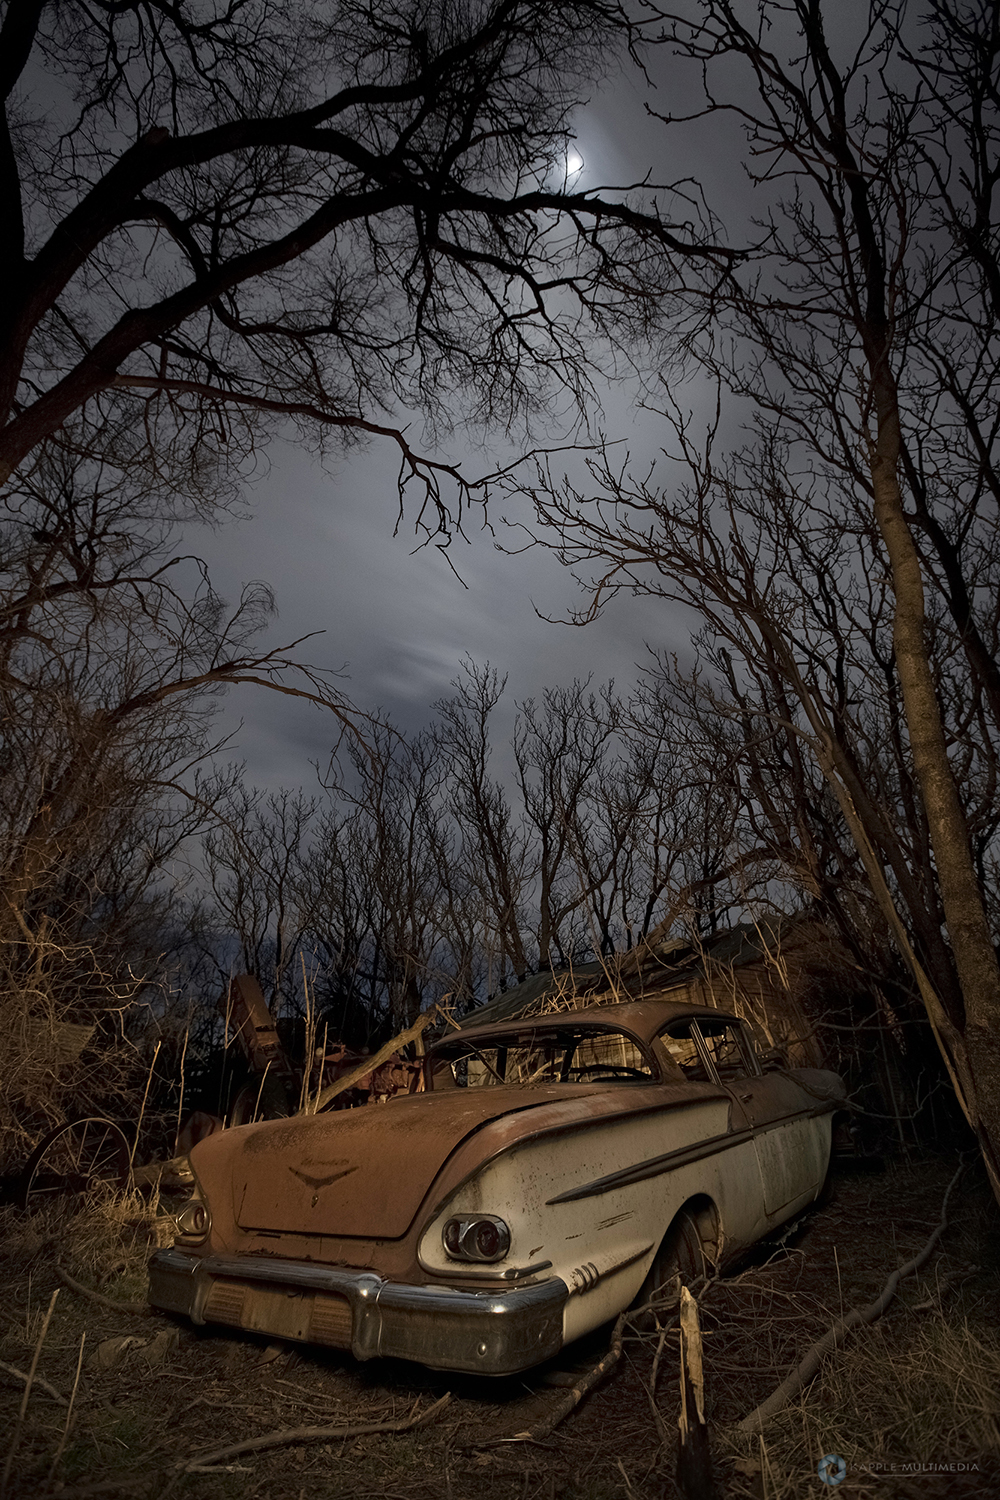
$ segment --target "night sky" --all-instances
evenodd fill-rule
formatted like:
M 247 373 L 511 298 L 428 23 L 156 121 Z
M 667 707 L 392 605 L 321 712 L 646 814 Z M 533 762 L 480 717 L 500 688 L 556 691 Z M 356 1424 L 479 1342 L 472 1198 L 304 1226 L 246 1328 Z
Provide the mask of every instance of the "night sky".
M 301 648 L 301 658 L 321 667 L 346 670 L 344 693 L 365 712 L 385 711 L 401 729 L 412 731 L 431 720 L 431 703 L 447 694 L 466 654 L 509 675 L 505 720 L 498 715 L 496 729 L 503 734 L 512 722 L 514 701 L 587 676 L 628 688 L 652 647 L 688 656 L 693 616 L 661 601 L 618 597 L 599 621 L 584 628 L 545 622 L 535 612 L 563 617 L 583 600 L 568 570 L 541 548 L 510 557 L 497 548 L 520 543 L 515 523 L 531 521 L 530 503 L 505 499 L 490 510 L 495 539 L 474 512 L 467 518 L 467 542 L 456 537 L 450 554 L 461 583 L 433 545 L 415 553 L 414 507 L 393 537 L 397 516 L 396 449 L 380 441 L 323 466 L 302 448 L 278 441 L 267 452 L 267 473 L 246 494 L 251 517 L 187 539 L 209 562 L 216 587 L 229 600 L 251 579 L 266 579 L 275 590 L 279 614 L 265 640 L 273 647 L 315 630 L 325 634 Z M 731 115 L 667 126 L 649 111 L 680 117 L 697 109 L 702 99 L 698 71 L 659 46 L 646 53 L 647 80 L 629 65 L 600 84 L 575 119 L 577 155 L 569 160 L 571 190 L 604 189 L 640 183 L 690 182 L 725 218 L 730 244 L 757 237 L 750 221 L 764 210 L 744 169 L 746 144 L 741 124 Z M 336 728 L 324 711 L 260 689 L 231 689 L 218 718 L 220 729 L 235 732 L 229 753 L 247 763 L 248 779 L 260 787 L 316 785 L 310 761 L 326 762 Z M 659 451 L 665 428 L 655 414 L 638 408 L 639 384 L 620 378 L 602 384 L 601 408 L 590 413 L 591 427 L 627 448 L 639 473 L 655 458 L 665 488 L 678 476 Z M 407 435 L 416 448 L 480 474 L 513 455 L 504 434 L 461 433 L 437 446 L 421 441 L 421 416 L 414 414 Z M 828 39 L 846 62 L 868 10 L 859 0 L 844 0 L 826 19 Z M 697 376 L 672 392 L 705 429 L 714 411 L 714 393 Z M 543 447 L 566 441 L 569 428 L 554 423 L 532 434 Z M 718 70 L 727 87 L 739 86 L 739 76 L 727 62 Z M 636 351 L 648 374 L 656 369 L 655 350 Z M 736 414 L 726 435 L 740 439 Z
M 586 676 L 628 687 L 651 646 L 685 652 L 689 631 L 686 614 L 659 601 L 618 598 L 599 621 L 584 628 L 545 622 L 535 611 L 563 617 L 582 600 L 571 575 L 551 554 L 536 548 L 512 557 L 497 548 L 522 543 L 515 523 L 530 520 L 530 503 L 504 498 L 489 510 L 495 537 L 473 510 L 449 553 L 460 579 L 433 545 L 416 552 L 415 507 L 392 537 L 397 515 L 395 448 L 383 441 L 323 465 L 300 447 L 279 440 L 267 452 L 267 471 L 246 494 L 251 517 L 187 537 L 188 544 L 208 559 L 216 588 L 231 601 L 248 580 L 265 579 L 274 587 L 279 614 L 264 639 L 273 647 L 314 630 L 325 633 L 299 649 L 301 658 L 324 668 L 346 668 L 344 691 L 361 710 L 386 712 L 400 728 L 412 731 L 431 720 L 431 703 L 448 694 L 465 655 L 509 675 L 505 715 L 496 721 L 502 735 L 509 728 L 515 701 Z M 231 689 L 220 713 L 219 727 L 235 733 L 228 753 L 246 761 L 248 780 L 261 787 L 316 785 L 310 761 L 325 761 L 336 729 L 327 713 L 253 687 Z M 667 72 L 655 97 L 622 75 L 604 85 L 575 122 L 581 163 L 570 186 L 582 189 L 677 174 L 674 149 L 669 172 L 663 163 L 666 129 L 643 111 L 643 97 L 666 109 L 665 88 L 677 109 L 678 94 Z M 602 410 L 591 414 L 592 426 L 625 445 L 643 467 L 657 452 L 659 421 L 636 409 L 637 385 L 621 380 L 603 383 Z M 461 459 L 466 473 L 482 473 L 512 452 L 502 433 L 485 437 L 486 450 L 472 446 L 478 436 L 457 432 L 452 440 L 422 448 L 448 460 Z M 679 132 L 691 159 L 684 170 L 708 172 L 705 136 L 693 128 Z M 534 435 L 545 446 L 567 440 L 567 429 L 554 423 Z M 689 385 L 684 398 L 694 407 L 705 400 L 704 389 Z M 716 168 L 730 200 L 737 186 Z M 419 447 L 419 414 L 407 435 Z

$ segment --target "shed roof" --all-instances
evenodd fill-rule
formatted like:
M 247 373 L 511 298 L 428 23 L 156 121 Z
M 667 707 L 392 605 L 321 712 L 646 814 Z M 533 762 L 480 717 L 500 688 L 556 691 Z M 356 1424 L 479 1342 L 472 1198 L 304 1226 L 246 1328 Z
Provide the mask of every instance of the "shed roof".
M 787 939 L 795 919 L 764 919 L 755 923 L 743 923 L 696 942 L 675 938 L 608 959 L 534 974 L 470 1013 L 461 1024 L 463 1028 L 484 1025 L 518 1017 L 535 1002 L 562 989 L 581 999 L 592 996 L 594 1003 L 608 991 L 618 991 L 626 1002 L 656 996 L 666 1001 L 670 993 L 699 979 L 710 978 L 713 971 L 728 970 L 765 959 L 768 951 Z

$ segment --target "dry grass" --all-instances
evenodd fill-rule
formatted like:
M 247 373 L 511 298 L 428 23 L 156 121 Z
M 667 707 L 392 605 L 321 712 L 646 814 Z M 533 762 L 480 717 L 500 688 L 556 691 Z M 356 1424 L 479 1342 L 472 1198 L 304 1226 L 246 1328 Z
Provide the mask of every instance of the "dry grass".
M 187 1328 L 167 1363 L 150 1370 L 138 1346 L 115 1369 L 95 1370 L 90 1353 L 103 1339 L 133 1335 L 148 1339 L 169 1323 L 128 1317 L 62 1290 L 39 1364 L 39 1374 L 66 1398 L 71 1391 L 82 1333 L 88 1336 L 76 1412 L 53 1486 L 46 1481 L 65 1423 L 65 1408 L 39 1390 L 33 1394 L 7 1496 L 35 1500 L 82 1495 L 86 1485 L 117 1485 L 140 1500 L 159 1500 L 168 1484 L 174 1500 L 345 1500 L 674 1500 L 677 1342 L 672 1331 L 663 1341 L 653 1410 L 649 1396 L 658 1337 L 628 1339 L 618 1371 L 547 1437 L 533 1445 L 502 1440 L 543 1421 L 564 1390 L 544 1384 L 539 1371 L 506 1382 L 472 1381 L 385 1360 L 362 1366 L 334 1352 L 301 1348 L 265 1358 L 265 1339 Z M 849 1475 L 836 1494 L 866 1500 L 934 1500 L 999 1493 L 1000 1296 L 995 1276 L 996 1213 L 980 1190 L 965 1192 L 962 1215 L 926 1274 L 910 1283 L 881 1323 L 858 1332 L 795 1406 L 780 1414 L 759 1440 L 740 1437 L 736 1425 L 772 1388 L 843 1307 L 872 1299 L 890 1269 L 927 1238 L 952 1167 L 931 1165 L 844 1184 L 835 1206 L 815 1215 L 794 1245 L 713 1286 L 703 1303 L 710 1414 L 721 1494 L 739 1500 L 789 1500 L 827 1494 L 815 1475 L 818 1457 L 832 1450 L 847 1459 Z M 0 1218 L 0 1272 L 9 1291 L 0 1315 L 0 1361 L 27 1370 L 54 1286 L 51 1236 L 76 1278 L 117 1303 L 143 1300 L 146 1259 L 164 1213 L 135 1198 L 92 1204 L 86 1212 Z M 178 1474 L 178 1466 L 200 1451 L 302 1423 L 394 1420 L 450 1390 L 454 1396 L 442 1419 L 419 1431 L 246 1455 L 233 1473 Z M 1 1468 L 24 1385 L 0 1372 L 7 1436 L 0 1433 Z M 562 1365 L 593 1365 L 607 1349 L 606 1332 L 564 1352 Z M 979 1463 L 968 1476 L 905 1473 L 902 1464 Z
M 743 1436 L 732 1428 L 719 1432 L 719 1443 L 738 1476 L 731 1493 L 764 1496 L 769 1500 L 792 1500 L 803 1492 L 803 1476 L 815 1473 L 819 1456 L 836 1453 L 847 1463 L 848 1476 L 839 1494 L 908 1494 L 915 1477 L 924 1492 L 985 1494 L 992 1489 L 990 1455 L 1000 1458 L 1000 1338 L 981 1326 L 974 1331 L 965 1317 L 948 1317 L 940 1310 L 926 1312 L 923 1323 L 896 1326 L 892 1320 L 861 1330 L 797 1403 L 780 1414 L 760 1436 Z M 963 1491 L 960 1465 L 975 1465 L 968 1470 L 971 1488 Z M 942 1468 L 940 1491 L 932 1487 L 937 1466 Z

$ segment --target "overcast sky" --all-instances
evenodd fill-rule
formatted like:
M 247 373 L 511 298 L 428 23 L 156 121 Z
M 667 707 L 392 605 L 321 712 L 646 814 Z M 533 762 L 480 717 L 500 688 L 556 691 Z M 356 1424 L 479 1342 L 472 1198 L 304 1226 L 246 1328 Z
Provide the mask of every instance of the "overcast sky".
M 587 675 L 599 683 L 613 677 L 624 688 L 633 680 L 648 645 L 684 652 L 689 632 L 685 614 L 656 601 L 618 598 L 600 620 L 584 628 L 548 623 L 537 614 L 566 615 L 581 599 L 571 576 L 552 555 L 537 549 L 511 557 L 497 548 L 515 536 L 501 524 L 531 518 L 527 502 L 505 501 L 491 512 L 497 540 L 470 516 L 467 544 L 456 539 L 452 554 L 461 582 L 433 546 L 416 552 L 412 521 L 395 536 L 397 463 L 391 443 L 378 443 L 324 468 L 305 451 L 276 442 L 268 453 L 270 472 L 248 495 L 252 517 L 190 539 L 208 560 L 217 590 L 232 600 L 249 579 L 266 579 L 275 590 L 280 615 L 266 639 L 273 646 L 315 630 L 325 633 L 302 649 L 303 657 L 324 668 L 345 668 L 344 692 L 364 711 L 383 710 L 401 727 L 412 730 L 429 721 L 433 701 L 447 694 L 466 654 L 509 675 L 508 703 Z M 220 723 L 233 732 L 232 755 L 246 760 L 249 779 L 260 786 L 315 784 L 310 761 L 326 759 L 334 730 L 324 711 L 246 686 L 229 692 Z M 673 134 L 669 168 L 664 164 L 666 132 L 643 108 L 644 93 L 625 76 L 604 85 L 577 121 L 580 167 L 571 187 L 582 189 L 678 175 L 678 138 Z M 623 382 L 607 391 L 601 426 L 646 459 L 657 451 L 657 420 L 634 410 L 636 391 Z M 685 171 L 723 187 L 729 200 L 746 189 L 730 168 L 734 154 L 693 126 L 679 133 Z M 684 94 L 662 51 L 657 108 L 684 109 Z M 480 453 L 467 454 L 462 462 L 469 473 L 489 466 Z M 452 459 L 463 455 L 461 436 L 435 455 Z M 562 433 L 538 433 L 541 441 L 559 441 Z M 687 398 L 697 406 L 701 391 L 690 387 Z

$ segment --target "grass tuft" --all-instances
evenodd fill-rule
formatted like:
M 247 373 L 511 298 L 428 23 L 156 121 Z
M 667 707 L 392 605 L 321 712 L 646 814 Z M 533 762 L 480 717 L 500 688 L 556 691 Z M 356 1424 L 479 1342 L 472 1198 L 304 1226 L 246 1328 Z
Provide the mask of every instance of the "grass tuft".
M 914 1328 L 912 1314 L 901 1331 L 888 1322 L 863 1329 L 833 1358 L 799 1401 L 777 1416 L 761 1435 L 745 1436 L 730 1428 L 718 1434 L 736 1472 L 755 1482 L 734 1492 L 768 1496 L 768 1500 L 790 1500 L 801 1493 L 803 1475 L 815 1471 L 820 1456 L 833 1453 L 847 1461 L 848 1478 L 877 1480 L 891 1491 L 895 1478 L 904 1486 L 917 1467 L 973 1462 L 991 1454 L 1000 1457 L 1000 1338 L 979 1325 L 974 1332 L 967 1318 L 946 1318 L 938 1308 Z

